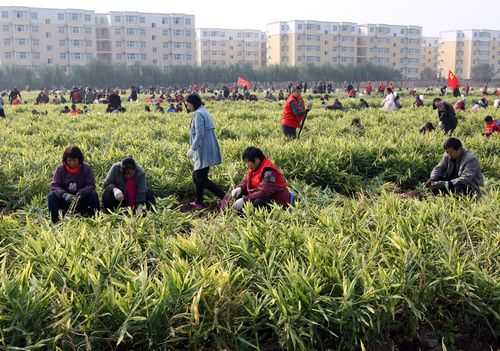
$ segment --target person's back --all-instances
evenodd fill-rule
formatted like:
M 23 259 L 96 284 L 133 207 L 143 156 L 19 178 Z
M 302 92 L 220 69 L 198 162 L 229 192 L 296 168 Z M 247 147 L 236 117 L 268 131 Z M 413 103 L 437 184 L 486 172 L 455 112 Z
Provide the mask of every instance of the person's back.
M 457 120 L 455 111 L 452 105 L 447 102 L 440 100 L 435 100 L 435 103 L 433 104 L 434 108 L 438 110 L 438 114 L 441 124 L 441 126 L 445 133 L 452 132 L 456 128 L 457 124 Z

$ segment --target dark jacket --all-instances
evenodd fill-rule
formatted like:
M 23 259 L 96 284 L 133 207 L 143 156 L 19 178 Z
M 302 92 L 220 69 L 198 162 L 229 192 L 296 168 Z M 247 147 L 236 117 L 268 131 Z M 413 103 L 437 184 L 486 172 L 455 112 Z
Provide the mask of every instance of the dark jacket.
M 448 132 L 455 129 L 457 125 L 457 120 L 455 111 L 452 105 L 447 102 L 444 102 L 444 101 L 439 103 L 437 107 L 439 119 L 440 119 L 442 129 L 446 132 Z
M 123 173 L 122 168 L 121 161 L 112 165 L 106 177 L 104 184 L 104 188 L 107 190 L 113 190 L 115 187 L 119 189 L 123 192 L 125 192 L 125 177 Z M 138 165 L 135 172 L 135 182 L 137 187 L 136 200 L 137 204 L 145 203 L 146 201 L 147 184 L 146 180 L 145 171 Z
M 73 175 L 66 172 L 63 163 L 56 168 L 51 185 L 51 191 L 55 193 L 59 198 L 65 193 L 69 193 L 76 195 L 84 194 L 90 192 L 95 191 L 95 179 L 92 170 L 88 164 L 84 163 L 81 166 L 81 170 L 79 174 Z
M 461 185 L 472 190 L 475 194 L 480 194 L 480 188 L 484 182 L 479 162 L 473 153 L 467 150 L 464 150 L 464 154 L 460 160 L 454 161 L 445 153 L 439 164 L 432 170 L 430 178 L 431 181 L 451 181 L 454 186 Z M 455 167 L 457 167 L 458 177 L 453 179 L 452 178 Z
M 112 93 L 109 97 L 109 105 L 114 109 L 119 109 L 121 106 L 121 98 L 119 95 Z

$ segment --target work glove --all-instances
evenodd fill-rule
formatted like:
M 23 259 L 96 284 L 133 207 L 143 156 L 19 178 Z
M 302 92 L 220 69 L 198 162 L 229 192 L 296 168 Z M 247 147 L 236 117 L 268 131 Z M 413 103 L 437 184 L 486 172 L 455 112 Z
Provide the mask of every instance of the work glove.
M 231 196 L 232 198 L 236 199 L 240 197 L 242 193 L 242 188 L 240 187 L 238 187 L 234 189 L 231 192 Z
M 76 193 L 77 189 L 77 184 L 76 182 L 72 182 L 70 183 L 69 183 L 68 187 L 68 191 L 72 193 Z
M 236 201 L 235 201 L 233 205 L 233 209 L 237 211 L 242 211 L 244 207 L 245 203 L 245 202 L 244 198 L 241 198 Z
M 120 202 L 124 200 L 124 195 L 122 191 L 118 188 L 115 187 L 113 190 L 114 197 L 117 201 L 121 201 Z
M 71 203 L 75 197 L 75 196 L 69 193 L 64 193 L 62 196 L 62 197 L 67 203 Z

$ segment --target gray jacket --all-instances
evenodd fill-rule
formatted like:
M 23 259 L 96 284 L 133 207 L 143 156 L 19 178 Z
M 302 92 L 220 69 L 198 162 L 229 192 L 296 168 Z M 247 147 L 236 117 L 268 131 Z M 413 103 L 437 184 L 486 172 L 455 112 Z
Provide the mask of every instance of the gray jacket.
M 202 106 L 193 113 L 190 129 L 190 141 L 191 149 L 193 152 L 192 159 L 194 171 L 218 165 L 222 163 L 222 158 L 220 148 L 215 133 L 215 127 L 212 118 L 206 109 Z
M 471 151 L 465 150 L 463 156 L 460 160 L 455 161 L 451 160 L 447 154 L 445 153 L 439 164 L 432 170 L 430 178 L 431 181 L 450 181 L 454 186 L 461 185 L 471 189 L 474 193 L 479 194 L 480 192 L 480 187 L 484 185 L 484 181 L 479 162 L 475 156 Z M 458 163 L 458 177 L 454 179 L 451 179 L 455 164 Z
M 125 191 L 125 177 L 122 170 L 121 162 L 119 162 L 114 164 L 108 172 L 104 184 L 104 188 L 107 190 L 111 190 L 115 188 L 115 187 L 119 189 L 123 192 Z M 135 182 L 137 187 L 136 200 L 137 203 L 145 203 L 146 201 L 147 184 L 144 169 L 137 165 L 135 173 Z

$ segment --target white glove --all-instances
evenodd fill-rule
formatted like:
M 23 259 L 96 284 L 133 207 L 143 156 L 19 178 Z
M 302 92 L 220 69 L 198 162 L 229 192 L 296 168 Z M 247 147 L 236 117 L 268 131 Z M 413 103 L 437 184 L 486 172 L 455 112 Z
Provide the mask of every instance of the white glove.
M 124 200 L 124 195 L 122 191 L 118 188 L 115 187 L 113 190 L 114 197 L 117 201 L 121 201 L 120 202 Z
M 63 199 L 68 203 L 69 203 L 73 200 L 75 196 L 69 193 L 64 193 L 62 196 Z
M 71 182 L 70 184 L 69 182 L 68 189 L 69 191 L 74 193 L 75 192 L 77 191 L 77 183 L 75 182 Z
M 234 202 L 233 207 L 234 210 L 239 211 L 243 210 L 245 204 L 245 200 L 242 198 L 241 198 Z
M 193 150 L 191 149 L 189 149 L 186 154 L 186 155 L 188 159 L 192 159 L 193 154 Z
M 144 212 L 144 206 L 143 204 L 139 204 L 136 209 L 136 215 L 138 216 L 142 216 Z
M 237 199 L 235 198 L 239 198 L 242 193 L 242 188 L 240 187 L 238 187 L 234 189 L 231 192 L 231 197 Z

